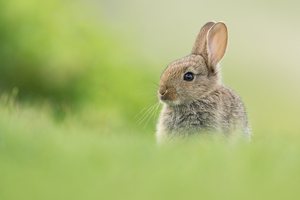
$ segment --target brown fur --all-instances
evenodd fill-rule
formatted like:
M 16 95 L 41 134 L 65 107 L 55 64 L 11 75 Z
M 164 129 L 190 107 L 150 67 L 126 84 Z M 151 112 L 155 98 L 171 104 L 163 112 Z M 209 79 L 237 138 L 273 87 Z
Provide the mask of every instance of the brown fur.
M 224 23 L 207 22 L 203 27 L 198 35 L 191 54 L 185 57 L 170 63 L 162 74 L 160 82 L 160 87 L 158 93 L 160 99 L 164 104 L 157 127 L 157 137 L 158 141 L 176 136 L 181 136 L 210 131 L 216 131 L 228 134 L 237 130 L 240 130 L 248 136 L 249 132 L 247 117 L 242 101 L 233 91 L 223 85 L 221 81 L 221 77 L 218 64 L 225 52 L 227 44 L 227 29 Z M 183 80 L 183 75 L 188 72 L 194 73 L 194 78 L 191 82 Z

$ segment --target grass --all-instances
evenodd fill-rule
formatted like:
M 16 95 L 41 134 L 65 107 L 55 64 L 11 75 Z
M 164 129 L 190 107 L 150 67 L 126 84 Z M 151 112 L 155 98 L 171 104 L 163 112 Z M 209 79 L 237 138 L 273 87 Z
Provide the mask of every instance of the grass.
M 299 199 L 300 169 L 300 144 L 299 135 L 293 134 L 284 135 L 280 134 L 257 133 L 252 142 L 248 143 L 241 141 L 225 141 L 219 138 L 202 138 L 178 142 L 162 146 L 156 145 L 154 138 L 151 134 L 140 134 L 135 130 L 124 129 L 121 133 L 100 134 L 99 132 L 83 125 L 75 119 L 59 124 L 54 121 L 47 108 L 39 108 L 29 107 L 1 101 L 0 110 L 0 199 L 163 199 L 277 199 Z

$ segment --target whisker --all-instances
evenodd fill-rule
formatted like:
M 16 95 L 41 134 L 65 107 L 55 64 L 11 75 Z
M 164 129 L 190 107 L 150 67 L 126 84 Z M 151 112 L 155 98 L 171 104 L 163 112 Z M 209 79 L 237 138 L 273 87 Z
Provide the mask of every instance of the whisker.
M 136 120 L 138 120 L 138 122 L 142 120 L 149 111 L 150 110 L 152 109 L 153 105 L 148 106 L 145 110 L 144 108 L 140 113 L 138 117 L 140 117 Z
M 144 112 L 142 116 L 138 121 L 137 123 L 140 125 L 148 118 L 149 114 L 150 113 L 151 113 L 154 108 L 156 104 L 155 104 L 153 105 L 152 105 Z
M 134 117 L 134 118 L 136 121 L 139 116 L 140 118 L 140 115 L 143 115 L 145 110 L 149 109 L 151 106 L 150 104 L 150 106 L 146 106 L 141 109 Z
M 159 107 L 159 103 L 156 103 L 153 110 L 151 111 L 150 115 L 149 115 L 147 120 L 145 122 L 144 127 L 145 129 L 146 125 L 149 125 L 147 124 L 151 121 L 150 120 L 154 118 Z

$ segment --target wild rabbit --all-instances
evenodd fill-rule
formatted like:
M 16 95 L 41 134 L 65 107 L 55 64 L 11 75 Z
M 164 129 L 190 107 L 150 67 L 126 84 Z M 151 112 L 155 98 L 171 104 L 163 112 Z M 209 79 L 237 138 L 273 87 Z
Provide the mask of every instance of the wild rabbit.
M 174 61 L 165 69 L 161 76 L 158 93 L 158 96 L 163 105 L 158 122 L 156 135 L 158 142 L 178 136 L 184 136 L 208 132 L 218 132 L 229 136 L 231 132 L 241 131 L 247 138 L 250 134 L 247 117 L 243 103 L 238 95 L 236 95 L 233 91 L 222 84 L 219 63 L 224 55 L 227 45 L 228 34 L 226 25 L 222 22 L 207 22 L 201 29 L 196 39 L 194 46 L 190 55 Z

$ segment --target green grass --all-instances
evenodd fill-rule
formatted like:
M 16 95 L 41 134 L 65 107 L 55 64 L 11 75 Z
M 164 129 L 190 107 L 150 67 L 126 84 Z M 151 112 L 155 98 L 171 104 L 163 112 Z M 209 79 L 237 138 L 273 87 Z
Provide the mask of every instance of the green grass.
M 251 144 L 244 141 L 227 141 L 220 138 L 196 138 L 185 141 L 180 141 L 162 146 L 156 145 L 153 135 L 147 134 L 138 134 L 137 129 L 132 130 L 124 128 L 121 133 L 102 133 L 95 129 L 83 125 L 74 118 L 64 123 L 57 124 L 52 118 L 47 108 L 35 108 L 2 102 L 0 108 L 0 199 L 164 199 L 295 199 L 299 198 L 300 170 L 300 143 L 299 136 L 295 134 L 272 134 L 267 132 L 256 132 Z

